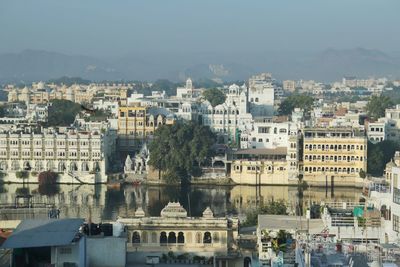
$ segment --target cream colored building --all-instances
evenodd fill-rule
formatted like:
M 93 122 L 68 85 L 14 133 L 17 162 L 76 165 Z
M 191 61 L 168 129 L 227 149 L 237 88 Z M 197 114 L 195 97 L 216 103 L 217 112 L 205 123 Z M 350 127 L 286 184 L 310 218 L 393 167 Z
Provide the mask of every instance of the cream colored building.
M 121 151 L 131 151 L 138 147 L 142 141 L 148 138 L 154 134 L 154 132 L 159 126 L 167 124 L 173 124 L 175 120 L 175 117 L 165 109 L 161 108 L 151 107 L 137 105 L 133 106 L 123 106 L 119 107 L 118 122 L 118 146 Z
M 293 162 L 287 159 L 288 153 L 287 147 L 279 147 L 274 149 L 249 149 L 239 150 L 234 153 L 230 171 L 230 176 L 233 181 L 238 184 L 259 185 L 280 185 L 297 184 L 297 166 L 292 166 Z
M 304 131 L 303 154 L 303 165 L 304 181 L 310 184 L 324 185 L 327 183 L 337 185 L 356 185 L 360 186 L 364 181 L 360 176 L 361 171 L 366 172 L 367 168 L 367 139 L 365 135 L 351 128 L 306 128 Z
M 213 213 L 210 208 L 206 208 L 201 217 L 188 217 L 187 211 L 177 202 L 170 202 L 161 212 L 160 217 L 148 217 L 140 207 L 133 218 L 118 218 L 117 222 L 121 223 L 126 226 L 128 234 L 128 240 L 127 251 L 165 253 L 172 251 L 175 253 L 199 253 L 210 256 L 227 256 L 229 251 L 234 247 L 238 234 L 238 219 L 232 219 L 224 217 L 214 217 Z
M 6 178 L 10 181 L 18 180 L 16 173 L 20 171 L 24 171 L 32 173 L 39 173 L 43 171 L 52 171 L 63 175 L 61 178 L 63 182 L 79 183 L 103 183 L 107 181 L 107 172 L 109 165 L 109 160 L 112 156 L 115 145 L 115 137 L 112 136 L 108 130 L 102 133 L 96 131 L 90 132 L 85 131 L 69 130 L 65 132 L 60 132 L 49 128 L 39 133 L 27 130 L 11 131 L 0 133 L 0 171 L 8 174 Z M 37 176 L 33 175 L 29 182 L 37 182 Z
M 283 89 L 287 91 L 291 91 L 291 92 L 295 91 L 296 87 L 296 82 L 292 80 L 287 80 L 283 81 Z

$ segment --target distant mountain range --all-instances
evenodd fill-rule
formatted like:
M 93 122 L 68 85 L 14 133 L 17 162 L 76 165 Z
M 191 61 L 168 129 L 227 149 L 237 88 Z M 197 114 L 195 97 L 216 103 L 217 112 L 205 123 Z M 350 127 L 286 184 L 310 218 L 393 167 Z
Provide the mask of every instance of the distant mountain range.
M 330 49 L 315 54 L 279 52 L 266 52 L 260 53 L 250 52 L 246 54 L 237 53 L 225 54 L 202 53 L 185 55 L 158 53 L 132 55 L 121 58 L 109 59 L 101 59 L 93 57 L 76 55 L 68 55 L 52 52 L 36 50 L 26 50 L 19 53 L 0 54 L 0 82 L 27 82 L 53 79 L 63 76 L 80 77 L 94 81 L 113 80 L 155 80 L 160 78 L 169 79 L 173 81 L 181 81 L 188 77 L 195 79 L 211 79 L 224 81 L 243 80 L 256 73 L 263 72 L 272 72 L 274 77 L 280 80 L 287 79 L 311 79 L 328 82 L 340 79 L 344 76 L 356 76 L 361 78 L 372 76 L 384 76 L 392 78 L 400 78 L 400 53 L 390 55 L 381 51 L 362 48 L 356 48 L 346 50 Z

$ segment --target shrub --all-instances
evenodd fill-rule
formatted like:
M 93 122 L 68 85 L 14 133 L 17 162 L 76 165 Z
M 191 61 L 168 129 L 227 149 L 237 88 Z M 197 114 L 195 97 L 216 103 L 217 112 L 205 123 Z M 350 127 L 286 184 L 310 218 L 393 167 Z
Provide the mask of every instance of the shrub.
M 38 181 L 40 185 L 45 185 L 56 184 L 57 182 L 58 173 L 57 173 L 50 171 L 43 171 L 45 172 L 41 172 L 38 177 Z
M 16 173 L 16 177 L 22 179 L 28 178 L 29 177 L 29 173 L 26 171 L 17 171 Z

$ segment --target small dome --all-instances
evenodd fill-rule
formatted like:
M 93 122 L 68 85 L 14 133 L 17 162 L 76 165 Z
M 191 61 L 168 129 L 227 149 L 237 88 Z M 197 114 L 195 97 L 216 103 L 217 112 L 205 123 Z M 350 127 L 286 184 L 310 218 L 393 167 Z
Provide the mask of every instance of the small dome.
M 204 218 L 212 218 L 214 217 L 213 214 L 212 210 L 208 207 L 204 210 L 204 211 L 202 215 L 203 215 Z
M 182 218 L 187 217 L 187 211 L 183 208 L 179 202 L 169 202 L 166 207 L 163 208 L 161 212 L 161 217 L 166 217 L 175 218 L 179 217 Z
M 135 211 L 135 217 L 145 217 L 145 213 L 143 209 L 140 207 Z

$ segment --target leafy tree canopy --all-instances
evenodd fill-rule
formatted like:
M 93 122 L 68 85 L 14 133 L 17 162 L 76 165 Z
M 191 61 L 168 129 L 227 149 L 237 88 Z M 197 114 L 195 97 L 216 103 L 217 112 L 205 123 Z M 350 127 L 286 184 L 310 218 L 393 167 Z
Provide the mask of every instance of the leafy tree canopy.
M 314 98 L 310 96 L 302 94 L 292 94 L 281 103 L 279 109 L 279 114 L 284 115 L 290 115 L 295 108 L 301 108 L 307 111 L 311 110 L 314 100 Z
M 3 105 L 1 106 L 0 107 L 0 117 L 5 117 L 6 113 L 6 109 L 4 105 Z
M 197 176 L 201 174 L 201 166 L 208 162 L 213 153 L 212 147 L 216 140 L 215 136 L 211 131 L 209 127 L 200 125 L 193 122 L 183 122 L 179 121 L 173 125 L 164 125 L 160 127 L 155 131 L 153 139 L 149 146 L 150 154 L 150 159 L 149 164 L 156 169 L 165 174 L 163 178 L 168 182 L 188 182 L 192 176 Z
M 383 175 L 384 170 L 387 163 L 393 158 L 395 151 L 400 149 L 400 144 L 393 141 L 386 140 L 375 144 L 368 142 L 367 163 L 367 172 L 372 175 L 379 176 Z
M 221 90 L 214 88 L 210 89 L 208 89 L 203 92 L 203 94 L 204 98 L 210 102 L 213 107 L 214 107 L 225 102 L 226 96 Z
M 393 85 L 392 90 L 383 92 L 382 96 L 386 96 L 390 98 L 394 104 L 400 104 L 400 87 L 396 87 L 394 86 Z
M 51 106 L 49 106 L 48 117 L 48 121 L 45 125 L 48 127 L 53 126 L 67 126 L 71 125 L 74 121 L 76 116 L 81 110 L 81 105 L 78 104 L 67 100 L 63 100 L 55 99 L 51 101 Z
M 391 99 L 387 96 L 382 95 L 380 96 L 372 96 L 366 107 L 368 116 L 374 119 L 377 119 L 385 116 L 385 109 L 386 109 L 393 105 L 393 103 Z
M 248 226 L 252 226 L 257 225 L 258 221 L 258 215 L 261 214 L 283 215 L 287 215 L 287 208 L 285 203 L 281 200 L 277 201 L 272 200 L 267 203 L 258 208 L 258 209 L 250 211 L 246 214 L 246 221 L 241 225 L 245 227 Z

